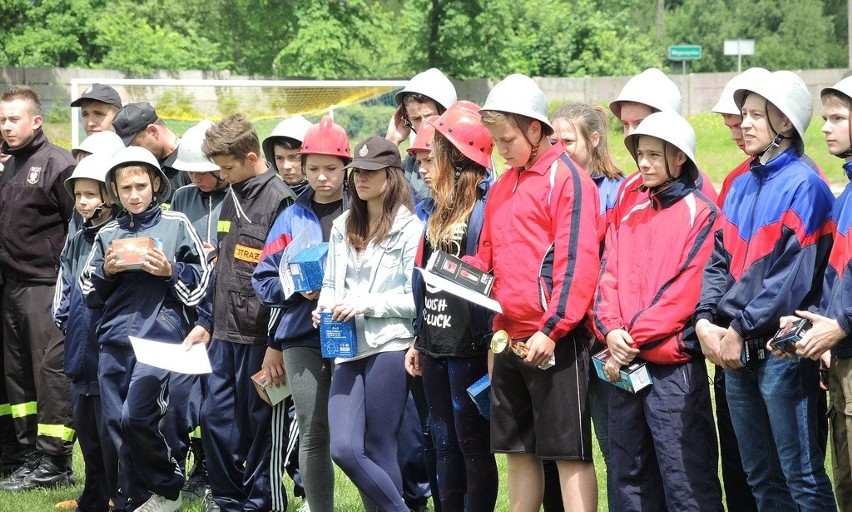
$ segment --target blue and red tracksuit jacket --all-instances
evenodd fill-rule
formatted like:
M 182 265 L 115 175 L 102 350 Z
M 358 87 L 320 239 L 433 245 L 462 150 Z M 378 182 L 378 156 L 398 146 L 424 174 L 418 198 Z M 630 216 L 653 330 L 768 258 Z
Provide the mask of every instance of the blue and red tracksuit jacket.
M 752 157 L 748 157 L 734 168 L 725 178 L 718 196 L 717 205 L 721 208 L 723 204 L 732 183 L 735 179 L 749 171 Z M 805 154 L 801 155 L 801 160 L 818 172 L 824 181 L 829 182 L 827 177 L 821 168 L 809 157 Z
M 820 304 L 819 313 L 825 316 L 836 319 L 847 337 L 840 341 L 832 350 L 832 355 L 844 359 L 852 357 L 852 292 L 852 234 L 850 230 L 852 226 L 852 181 L 845 186 L 843 193 L 835 201 L 832 213 L 832 218 L 835 224 L 834 241 L 824 279 L 822 300 Z M 852 180 L 852 162 L 846 162 L 843 166 L 847 177 Z
M 289 299 L 285 299 L 279 276 L 279 267 L 283 257 L 292 258 L 295 254 L 295 246 L 290 245 L 295 237 L 299 237 L 299 248 L 324 242 L 320 221 L 310 206 L 315 192 L 311 189 L 306 189 L 297 199 L 294 204 L 280 213 L 271 227 L 259 262 L 252 276 L 252 285 L 261 304 L 271 309 L 270 322 L 270 336 L 267 345 L 278 350 L 288 347 L 311 347 L 320 348 L 319 330 L 313 327 L 311 313 L 317 306 L 317 300 L 308 300 L 300 293 L 294 293 Z
M 606 247 L 593 312 L 595 332 L 602 340 L 613 329 L 625 329 L 631 336 L 642 360 L 660 364 L 682 363 L 701 353 L 692 324 L 692 316 L 700 293 L 702 273 L 713 247 L 713 232 L 718 212 L 713 202 L 696 189 L 695 182 L 686 176 L 655 195 L 645 191 L 645 199 L 620 218 L 613 219 L 607 233 Z
M 777 332 L 780 317 L 816 304 L 821 292 L 823 275 L 832 243 L 831 208 L 835 200 L 827 184 L 813 168 L 797 155 L 795 148 L 790 147 L 762 165 L 757 157 L 752 160 L 750 172 L 735 179 L 725 199 L 716 234 L 713 253 L 704 271 L 701 295 L 696 311 L 695 321 L 705 318 L 718 325 L 731 327 L 743 338 L 766 338 Z
M 587 173 L 572 163 L 564 153 L 564 145 L 558 142 L 549 149 L 528 169 L 509 168 L 492 186 L 485 209 L 485 218 L 476 255 L 463 258 L 483 271 L 492 271 L 495 278 L 491 296 L 502 305 L 503 313 L 494 315 L 493 330 L 505 329 L 513 339 L 528 337 L 540 331 L 554 340 L 559 340 L 582 324 L 593 298 L 600 264 L 598 231 L 599 195 L 595 184 Z

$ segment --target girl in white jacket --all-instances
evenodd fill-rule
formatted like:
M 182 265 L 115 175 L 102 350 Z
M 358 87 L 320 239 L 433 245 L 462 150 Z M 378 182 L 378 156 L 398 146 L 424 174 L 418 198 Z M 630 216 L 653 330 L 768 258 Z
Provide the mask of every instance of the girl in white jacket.
M 412 321 L 415 311 L 410 277 L 423 226 L 412 212 L 410 188 L 402 173 L 399 153 L 394 143 L 379 137 L 371 137 L 357 146 L 353 152 L 354 159 L 349 166 L 348 186 L 355 191 L 349 210 L 334 221 L 329 242 L 329 250 L 318 307 L 313 316 L 315 325 L 320 324 L 320 311 L 330 311 L 334 321 L 356 321 L 357 350 L 353 357 L 336 359 L 328 404 L 332 459 L 350 478 L 361 493 L 365 510 L 408 511 L 402 496 L 402 480 L 397 458 L 397 440 L 408 391 L 403 359 L 413 340 Z

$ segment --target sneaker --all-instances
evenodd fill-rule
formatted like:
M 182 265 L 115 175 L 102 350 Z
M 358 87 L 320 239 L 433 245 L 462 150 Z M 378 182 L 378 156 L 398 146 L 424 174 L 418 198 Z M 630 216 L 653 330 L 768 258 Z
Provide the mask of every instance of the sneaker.
M 212 494 L 209 489 L 205 492 L 202 503 L 202 508 L 203 512 L 221 512 L 220 508 L 215 502 Z
M 66 456 L 56 456 L 42 455 L 37 466 L 22 479 L 16 482 L 5 485 L 0 484 L 0 488 L 7 491 L 14 492 L 25 491 L 40 488 L 50 488 L 64 486 L 74 485 L 75 483 L 70 463 L 70 457 Z
M 62 501 L 54 505 L 54 510 L 73 510 L 71 511 L 77 510 L 78 503 L 76 499 L 71 499 L 69 500 Z
M 176 500 L 170 500 L 157 494 L 152 494 L 150 498 L 138 508 L 135 510 L 138 512 L 177 512 L 181 507 L 182 498 L 179 494 Z
M 42 455 L 37 452 L 33 452 L 26 456 L 26 461 L 15 470 L 7 477 L 0 481 L 0 489 L 6 490 L 9 486 L 15 486 L 21 482 L 39 465 Z
M 297 512 L 310 512 L 310 508 L 308 503 L 304 498 L 302 503 L 297 510 Z

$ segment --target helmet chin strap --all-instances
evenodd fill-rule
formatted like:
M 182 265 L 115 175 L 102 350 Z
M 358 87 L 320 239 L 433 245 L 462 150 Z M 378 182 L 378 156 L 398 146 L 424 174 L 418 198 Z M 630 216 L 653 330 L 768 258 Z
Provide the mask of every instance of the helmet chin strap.
M 532 147 L 531 150 L 530 155 L 526 163 L 522 166 L 522 170 L 527 170 L 532 164 L 538 155 L 540 145 L 544 136 L 543 132 L 542 132 L 537 143 L 530 141 L 525 132 L 524 137 L 527 141 Z
M 769 112 L 769 103 L 766 99 L 764 109 L 766 113 L 767 124 L 771 132 L 775 134 L 774 138 L 758 156 L 762 159 L 764 156 L 768 156 L 776 149 L 780 146 L 784 139 L 788 139 L 792 140 L 792 137 L 787 137 L 776 131 L 772 124 Z

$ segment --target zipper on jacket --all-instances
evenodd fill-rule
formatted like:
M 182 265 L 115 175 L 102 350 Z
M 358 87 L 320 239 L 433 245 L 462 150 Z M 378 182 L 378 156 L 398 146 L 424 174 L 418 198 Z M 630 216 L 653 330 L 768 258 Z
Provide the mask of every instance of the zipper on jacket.
M 758 183 L 758 189 L 753 202 L 751 206 L 750 217 L 750 223 L 749 228 L 754 232 L 754 219 L 756 207 L 762 190 L 763 182 L 763 178 L 755 173 Z M 746 265 L 748 253 L 751 245 L 750 243 L 746 245 L 746 250 L 740 271 L 741 277 Z

